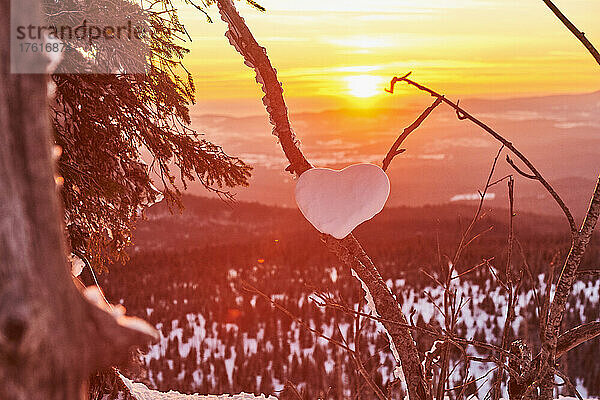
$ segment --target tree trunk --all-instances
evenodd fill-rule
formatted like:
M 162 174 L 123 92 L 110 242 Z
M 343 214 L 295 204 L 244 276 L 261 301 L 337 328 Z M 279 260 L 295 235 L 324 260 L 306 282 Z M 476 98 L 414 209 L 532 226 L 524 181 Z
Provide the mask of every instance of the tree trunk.
M 579 231 L 575 234 L 570 251 L 566 259 L 557 283 L 554 297 L 550 309 L 543 342 L 541 354 L 542 360 L 540 373 L 543 373 L 541 398 L 548 400 L 552 398 L 554 373 L 552 369 L 556 363 L 558 342 L 562 320 L 566 309 L 566 304 L 576 278 L 576 274 L 592 236 L 600 214 L 600 178 L 598 178 L 585 218 Z
M 142 342 L 150 338 L 150 334 L 125 327 L 111 315 L 85 299 L 74 285 L 66 262 L 61 219 L 63 214 L 57 195 L 51 153 L 53 143 L 47 111 L 47 76 L 39 74 L 20 75 L 10 73 L 9 37 L 10 17 L 9 0 L 2 0 L 0 4 L 1 31 L 0 60 L 0 399 L 47 400 L 58 399 L 67 400 L 84 398 L 86 392 L 85 381 L 91 372 L 127 357 L 127 349 L 133 344 Z M 27 2 L 27 15 L 14 15 L 16 21 L 40 21 L 41 10 L 38 1 L 22 0 Z M 40 52 L 34 62 L 44 66 L 48 61 Z

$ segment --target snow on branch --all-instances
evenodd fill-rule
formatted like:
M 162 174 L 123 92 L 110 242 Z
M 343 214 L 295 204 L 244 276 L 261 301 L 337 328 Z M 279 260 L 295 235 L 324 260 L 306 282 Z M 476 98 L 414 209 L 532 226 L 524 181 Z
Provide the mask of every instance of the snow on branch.
M 352 234 L 341 240 L 324 234 L 320 237 L 331 252 L 337 255 L 339 259 L 347 268 L 353 268 L 372 294 L 379 316 L 388 321 L 395 321 L 401 325 L 395 325 L 388 322 L 383 323 L 390 336 L 391 342 L 399 352 L 410 398 L 414 400 L 429 400 L 431 396 L 424 377 L 416 346 L 400 306 L 386 285 L 372 261 Z M 290 164 L 286 169 L 298 176 L 312 167 L 300 150 L 289 121 L 281 84 L 277 79 L 276 71 L 271 64 L 265 49 L 258 44 L 231 0 L 216 0 L 222 18 L 228 25 L 226 36 L 234 47 L 244 58 L 244 63 L 256 71 L 256 79 L 265 94 L 263 101 L 271 123 L 274 127 L 273 132 L 278 138 L 281 146 Z
M 281 84 L 278 80 L 276 71 L 271 64 L 265 48 L 260 46 L 254 38 L 244 20 L 239 14 L 231 0 L 219 0 L 217 3 L 222 20 L 228 24 L 229 29 L 225 34 L 231 44 L 244 58 L 245 64 L 255 70 L 257 83 L 259 83 L 265 95 L 262 100 L 270 119 L 270 123 L 274 126 L 273 133 L 279 140 L 286 156 L 291 163 L 287 170 L 292 173 L 299 175 L 312 167 L 297 146 L 297 142 L 288 117 L 288 110 L 283 97 L 283 89 Z
M 88 301 L 97 306 L 97 307 L 113 316 L 118 325 L 131 330 L 136 331 L 155 340 L 159 338 L 158 331 L 145 321 L 139 318 L 125 315 L 125 308 L 121 305 L 111 305 L 106 302 L 104 297 L 99 288 L 95 286 L 90 286 L 84 289 L 84 294 Z

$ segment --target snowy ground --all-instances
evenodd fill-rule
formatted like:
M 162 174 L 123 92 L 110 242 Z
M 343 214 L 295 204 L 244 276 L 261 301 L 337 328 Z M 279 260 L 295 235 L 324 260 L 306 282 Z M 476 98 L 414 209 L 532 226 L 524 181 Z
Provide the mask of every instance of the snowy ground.
M 274 337 L 265 324 L 260 324 L 254 335 L 243 331 L 237 324 L 229 323 L 224 326 L 215 321 L 208 322 L 202 314 L 188 313 L 184 320 L 172 320 L 170 324 L 158 323 L 156 327 L 160 333 L 160 340 L 145 354 L 145 363 L 151 368 L 153 361 L 165 361 L 176 380 L 183 382 L 187 375 L 191 375 L 192 385 L 199 388 L 207 379 L 214 385 L 218 384 L 219 374 L 213 363 L 219 359 L 224 365 L 227 381 L 231 386 L 237 379 L 237 374 L 245 373 L 243 361 L 252 356 L 271 354 L 278 345 L 276 337 L 286 340 L 284 362 L 288 366 L 292 364 L 293 358 L 300 360 L 315 359 L 317 353 L 321 354 L 323 373 L 334 374 L 340 360 L 338 355 L 324 339 L 318 338 L 308 345 L 301 339 L 302 329 L 296 322 L 292 322 L 287 332 L 281 332 L 281 326 L 277 325 Z M 454 279 L 458 298 L 471 299 L 461 311 L 459 333 L 469 339 L 475 337 L 488 343 L 497 343 L 506 317 L 506 295 L 503 288 L 487 280 L 482 284 Z M 403 311 L 407 316 L 416 309 L 415 318 L 420 315 L 428 324 L 443 323 L 443 319 L 429 298 L 441 306 L 443 289 L 438 287 L 408 289 L 404 278 L 386 281 L 393 293 L 402 293 Z M 396 365 L 396 360 L 389 348 L 382 350 L 377 338 L 385 337 L 383 327 L 377 323 L 365 329 L 364 335 L 368 340 L 368 354 L 378 360 L 383 385 L 395 379 L 393 372 Z M 591 304 L 598 305 L 600 282 L 590 283 L 578 282 L 574 289 L 573 301 L 570 306 L 570 315 L 584 321 L 588 319 L 583 310 Z M 351 324 L 331 317 L 317 320 L 308 319 L 312 327 L 319 329 L 328 336 L 334 336 L 337 326 L 345 338 L 352 344 Z M 516 310 L 517 315 L 535 313 L 533 292 L 527 292 L 519 297 Z M 256 387 L 260 387 L 261 379 L 271 379 L 274 393 L 282 389 L 284 380 L 263 371 L 255 375 Z M 483 377 L 494 365 L 473 362 L 468 369 L 471 377 Z M 151 370 L 149 377 L 150 382 L 158 387 L 165 379 L 163 371 Z M 482 380 L 478 385 L 477 396 L 484 396 L 490 388 L 490 380 Z M 519 315 L 512 326 L 515 333 L 528 327 Z M 194 358 L 190 365 L 197 365 L 195 369 L 183 366 L 177 359 L 189 360 L 193 351 Z M 307 295 L 295 300 L 300 309 L 310 301 Z M 457 382 L 462 380 L 460 373 L 463 369 L 457 367 L 451 378 Z M 579 391 L 585 397 L 588 393 L 582 381 L 576 380 Z M 291 301 L 284 293 L 272 296 L 279 301 Z M 296 375 L 297 387 L 302 388 L 309 384 Z M 467 351 L 472 355 L 484 356 L 471 347 Z M 544 290 L 543 277 L 539 276 L 539 289 Z M 332 281 L 337 280 L 337 272 L 331 270 Z M 258 302 L 255 296 L 250 302 L 253 307 Z M 210 368 L 201 367 L 212 359 Z M 241 297 L 236 300 L 241 308 L 243 304 Z M 371 312 L 366 304 L 363 312 Z M 145 311 L 150 315 L 154 310 L 149 308 Z M 291 369 L 283 369 L 293 375 Z M 344 371 L 342 379 L 348 379 Z M 273 366 L 269 361 L 268 368 Z
M 253 394 L 242 393 L 238 394 L 206 395 L 189 394 L 183 394 L 176 391 L 162 392 L 150 389 L 144 384 L 132 381 L 120 374 L 120 377 L 132 395 L 137 400 L 256 400 L 260 399 L 267 400 L 276 400 L 276 398 L 272 396 L 265 396 L 263 395 L 257 396 Z

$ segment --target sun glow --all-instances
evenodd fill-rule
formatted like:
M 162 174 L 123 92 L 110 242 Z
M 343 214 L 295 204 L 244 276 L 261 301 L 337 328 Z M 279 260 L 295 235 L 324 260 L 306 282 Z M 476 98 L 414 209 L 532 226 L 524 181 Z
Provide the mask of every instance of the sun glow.
M 379 94 L 383 91 L 383 78 L 379 76 L 365 75 L 357 75 L 351 76 L 345 78 L 347 85 L 349 95 L 350 94 L 353 96 L 363 98 L 372 97 Z

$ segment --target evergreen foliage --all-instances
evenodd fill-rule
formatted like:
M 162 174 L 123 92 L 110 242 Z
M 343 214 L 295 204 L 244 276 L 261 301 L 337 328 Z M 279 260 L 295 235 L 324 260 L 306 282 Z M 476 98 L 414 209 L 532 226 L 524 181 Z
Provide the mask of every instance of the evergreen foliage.
M 95 0 L 91 2 L 48 2 L 46 9 L 52 24 L 78 26 L 78 16 L 85 15 L 89 24 L 94 16 L 98 16 L 98 24 L 115 24 L 141 14 L 144 18 L 137 20 L 149 34 L 144 36 L 144 48 L 115 48 L 113 52 L 117 64 L 126 65 L 131 55 L 128 51 L 147 51 L 148 74 L 54 74 L 55 94 L 51 107 L 51 115 L 57 144 L 62 148 L 62 155 L 58 161 L 58 173 L 64 180 L 62 188 L 67 232 L 72 251 L 87 258 L 94 266 L 101 267 L 126 256 L 124 250 L 130 242 L 132 229 L 145 207 L 165 197 L 170 206 L 180 207 L 180 188 L 186 188 L 190 181 L 198 181 L 208 190 L 230 197 L 228 189 L 238 185 L 247 185 L 251 168 L 238 158 L 230 156 L 219 146 L 204 139 L 191 128 L 190 107 L 194 102 L 194 81 L 181 61 L 188 50 L 182 45 L 187 33 L 180 21 L 171 0 L 163 0 L 156 2 L 143 1 L 141 7 L 127 1 Z M 70 56 L 63 61 L 70 63 L 70 70 L 84 71 L 86 59 L 70 51 Z M 88 43 L 81 51 L 100 51 L 93 46 L 102 46 Z

